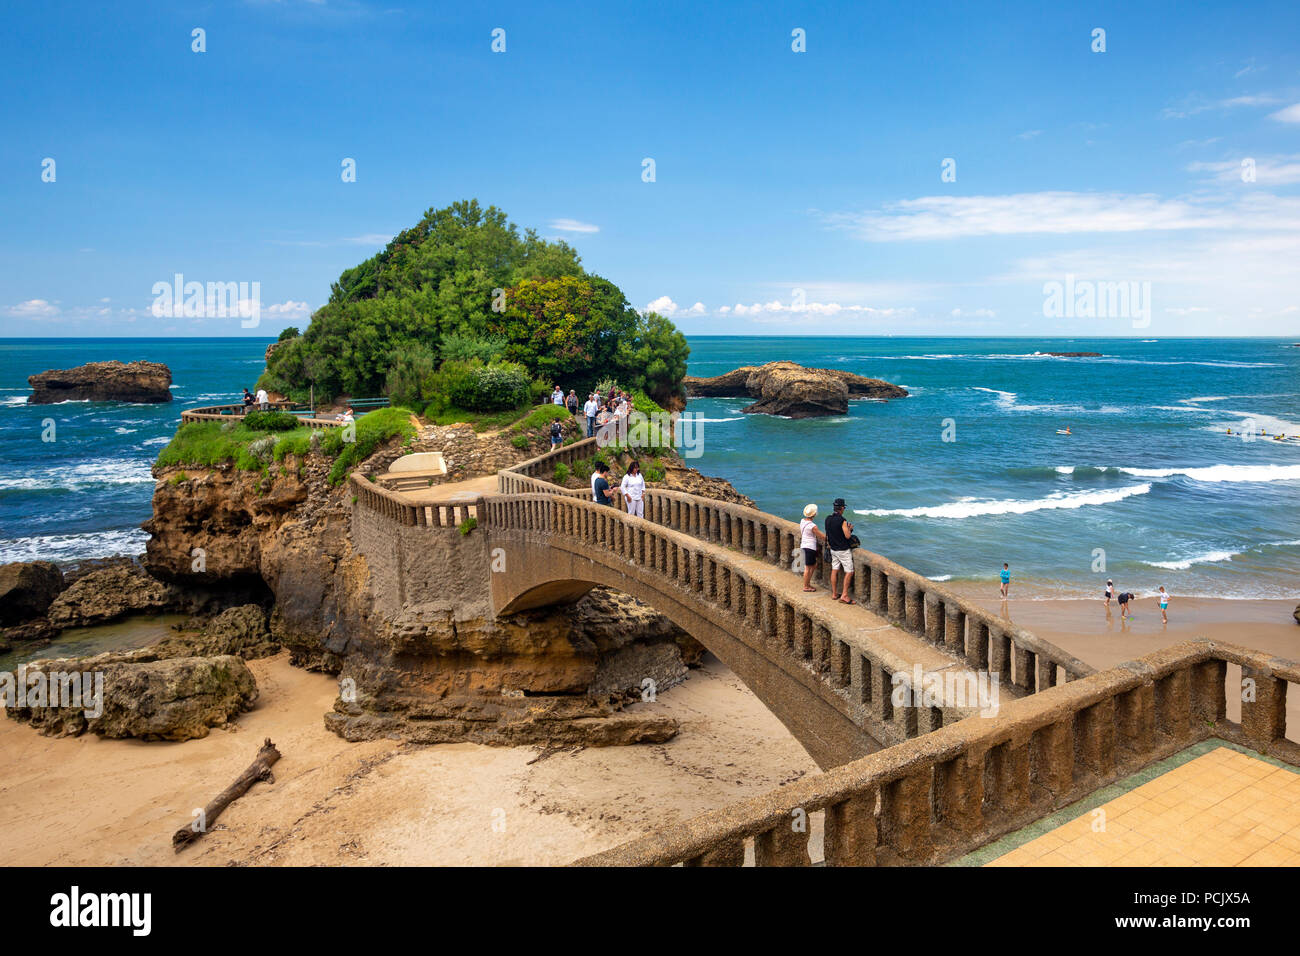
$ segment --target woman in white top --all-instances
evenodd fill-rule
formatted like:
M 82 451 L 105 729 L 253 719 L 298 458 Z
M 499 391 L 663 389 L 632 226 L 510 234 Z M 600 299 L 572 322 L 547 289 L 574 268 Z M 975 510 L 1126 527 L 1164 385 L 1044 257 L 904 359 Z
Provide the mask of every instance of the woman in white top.
M 623 477 L 620 486 L 626 505 L 628 514 L 644 518 L 644 494 L 646 485 L 645 480 L 640 471 L 639 462 L 634 460 L 629 465 L 627 471 Z
M 819 590 L 811 584 L 812 576 L 816 566 L 820 552 L 819 542 L 826 542 L 825 534 L 818 528 L 815 519 L 818 509 L 816 504 L 809 503 L 803 511 L 804 518 L 800 523 L 800 536 L 804 559 L 804 576 L 803 591 L 814 592 Z

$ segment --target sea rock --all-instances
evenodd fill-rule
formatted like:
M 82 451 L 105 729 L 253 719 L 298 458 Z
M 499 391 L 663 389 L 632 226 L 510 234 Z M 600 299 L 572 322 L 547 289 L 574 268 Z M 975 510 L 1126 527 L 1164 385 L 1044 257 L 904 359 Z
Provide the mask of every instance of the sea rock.
M 182 633 L 158 642 L 148 649 L 160 658 L 203 656 L 234 655 L 246 660 L 272 656 L 280 652 L 281 645 L 272 638 L 266 610 L 257 604 L 248 604 L 226 609 L 206 623 L 200 631 Z
M 1102 357 L 1103 353 L 1084 351 L 1079 352 L 1049 352 L 1043 354 L 1054 357 Z
M 171 402 L 171 372 L 165 364 L 143 361 L 130 362 L 107 361 L 90 363 L 71 369 L 46 371 L 27 378 L 34 392 L 28 399 L 29 404 L 44 404 L 68 401 L 111 401 L 141 403 Z
M 175 606 L 181 597 L 177 589 L 152 577 L 141 567 L 129 563 L 97 569 L 78 578 L 51 603 L 46 618 L 52 626 L 62 629 L 106 623 L 129 613 L 160 612 Z
M 752 397 L 759 400 L 743 409 L 744 413 L 779 415 L 792 418 L 816 417 L 846 413 L 850 397 L 886 399 L 908 396 L 908 392 L 900 386 L 841 370 L 806 368 L 789 361 L 777 361 L 758 366 L 746 366 L 713 378 L 686 377 L 683 384 L 689 396 L 708 397 Z
M 1300 605 L 1298 605 L 1293 613 L 1293 616 L 1297 623 L 1300 624 Z
M 28 690 L 25 704 L 8 711 L 16 719 L 26 721 L 47 736 L 79 735 L 88 731 L 104 737 L 180 741 L 207 736 L 210 727 L 224 726 L 232 717 L 250 708 L 259 695 L 255 679 L 241 658 L 233 656 L 195 657 L 158 660 L 141 660 L 147 653 L 107 654 L 89 658 L 36 661 L 26 666 L 23 675 Z M 80 697 L 70 696 L 54 701 L 50 688 L 78 689 Z M 44 688 L 40 700 L 33 699 L 33 687 Z M 96 687 L 103 693 L 96 702 Z M 66 679 L 76 674 L 71 685 Z
M 45 561 L 17 562 L 0 565 L 0 625 L 11 625 L 44 615 L 65 585 L 63 573 L 55 563 Z

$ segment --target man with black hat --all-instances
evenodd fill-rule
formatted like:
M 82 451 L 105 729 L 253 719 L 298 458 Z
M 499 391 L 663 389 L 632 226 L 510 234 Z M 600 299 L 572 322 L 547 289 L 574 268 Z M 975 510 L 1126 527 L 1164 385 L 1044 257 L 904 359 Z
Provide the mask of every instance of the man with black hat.
M 853 525 L 846 521 L 843 514 L 846 504 L 844 498 L 836 498 L 833 503 L 833 513 L 826 518 L 825 529 L 827 540 L 831 553 L 831 577 L 830 590 L 831 596 L 841 603 L 850 604 L 855 603 L 851 595 L 851 585 L 854 574 L 852 547 L 848 537 L 852 534 Z M 845 573 L 844 584 L 842 591 L 837 588 L 837 577 L 841 570 Z

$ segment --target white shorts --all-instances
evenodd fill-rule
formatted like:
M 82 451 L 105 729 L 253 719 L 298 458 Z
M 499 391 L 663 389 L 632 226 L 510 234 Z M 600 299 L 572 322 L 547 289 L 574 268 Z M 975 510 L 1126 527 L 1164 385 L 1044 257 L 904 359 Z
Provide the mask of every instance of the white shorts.
M 840 570 L 850 573 L 854 572 L 852 553 L 852 549 L 841 551 L 831 550 L 832 566 L 832 570 Z

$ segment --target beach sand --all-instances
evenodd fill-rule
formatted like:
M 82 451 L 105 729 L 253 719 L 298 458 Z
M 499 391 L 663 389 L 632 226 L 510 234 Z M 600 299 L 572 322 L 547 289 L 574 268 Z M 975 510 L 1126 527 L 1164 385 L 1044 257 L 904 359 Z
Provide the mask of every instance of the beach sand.
M 261 689 L 259 703 L 230 730 L 214 730 L 206 738 L 180 743 L 42 737 L 23 724 L 0 718 L 0 752 L 6 756 L 0 791 L 0 865 L 115 865 L 562 864 L 641 835 L 657 825 L 682 820 L 816 772 L 816 765 L 771 713 L 725 667 L 711 657 L 683 683 L 638 708 L 676 716 L 682 732 L 665 744 L 558 751 L 542 757 L 539 747 L 502 748 L 468 744 L 414 746 L 392 741 L 348 743 L 324 729 L 322 719 L 338 692 L 332 678 L 292 668 L 285 655 L 249 662 Z M 264 737 L 270 737 L 284 756 L 274 767 L 275 783 L 259 783 L 221 815 L 214 830 L 177 856 L 171 849 L 170 835 L 249 765 Z
M 337 695 L 332 678 L 292 668 L 283 655 L 250 663 L 261 689 L 260 701 L 229 730 L 214 730 L 207 738 L 177 744 L 40 736 L 25 725 L 0 718 L 0 752 L 6 756 L 0 791 L 0 865 L 461 864 L 494 865 L 562 864 L 641 835 L 657 825 L 679 821 L 818 771 L 794 739 L 736 677 L 714 658 L 654 703 L 635 706 L 677 716 L 682 731 L 669 743 L 544 753 L 538 748 L 497 748 L 468 744 L 417 747 L 389 740 L 350 744 L 323 729 L 322 717 Z M 1154 600 L 1139 601 L 1133 622 L 1122 624 L 1115 606 L 1108 619 L 1100 602 L 1012 600 L 1006 609 L 1012 619 L 1101 669 L 1194 636 L 1230 641 L 1288 658 L 1300 658 L 1300 629 L 1291 618 L 1294 602 L 1174 599 L 1165 628 Z M 169 836 L 249 764 L 264 737 L 271 737 L 283 754 L 272 784 L 258 784 L 221 816 L 214 831 L 177 856 Z M 996 612 L 1002 608 L 995 589 L 969 595 Z M 1300 695 L 1292 695 L 1288 708 L 1291 728 L 1300 728 Z M 1229 692 L 1229 719 L 1238 719 L 1240 706 Z M 1229 668 L 1230 685 L 1240 672 Z

